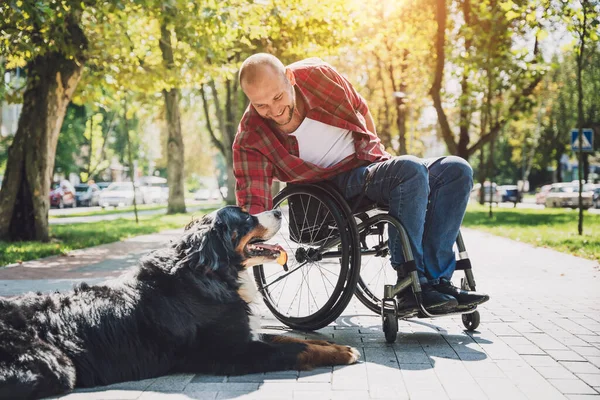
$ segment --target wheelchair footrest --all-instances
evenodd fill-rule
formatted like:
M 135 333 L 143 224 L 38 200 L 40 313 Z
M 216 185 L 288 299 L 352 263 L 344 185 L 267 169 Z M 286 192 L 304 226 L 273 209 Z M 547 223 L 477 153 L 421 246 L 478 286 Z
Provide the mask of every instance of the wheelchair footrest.
M 457 315 L 468 314 L 473 312 L 477 310 L 477 306 L 473 306 L 466 309 L 462 309 L 460 310 L 454 309 L 450 311 L 443 313 L 431 313 L 430 312 L 431 316 L 425 315 L 423 313 L 419 312 L 417 317 L 420 318 L 435 318 L 439 317 Z

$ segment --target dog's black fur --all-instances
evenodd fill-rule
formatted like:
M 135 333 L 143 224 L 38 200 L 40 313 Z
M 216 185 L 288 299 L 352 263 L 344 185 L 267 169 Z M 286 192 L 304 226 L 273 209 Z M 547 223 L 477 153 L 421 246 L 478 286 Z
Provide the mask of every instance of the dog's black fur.
M 309 369 L 319 365 L 348 364 L 356 361 L 358 355 L 354 349 L 325 342 L 289 340 L 276 336 L 264 336 L 262 341 L 253 340 L 249 320 L 250 312 L 247 302 L 240 296 L 238 274 L 251 264 L 261 262 L 252 258 L 245 249 L 245 243 L 252 239 L 269 239 L 261 236 L 268 230 L 260 223 L 260 216 L 252 216 L 237 207 L 226 207 L 189 225 L 185 234 L 169 247 L 155 251 L 143 258 L 137 268 L 112 283 L 96 286 L 81 285 L 69 293 L 31 294 L 0 300 L 0 399 L 36 398 L 64 393 L 76 387 L 88 387 L 148 378 L 178 372 L 225 374 L 244 374 L 289 369 Z M 280 219 L 278 212 L 268 212 L 266 217 Z

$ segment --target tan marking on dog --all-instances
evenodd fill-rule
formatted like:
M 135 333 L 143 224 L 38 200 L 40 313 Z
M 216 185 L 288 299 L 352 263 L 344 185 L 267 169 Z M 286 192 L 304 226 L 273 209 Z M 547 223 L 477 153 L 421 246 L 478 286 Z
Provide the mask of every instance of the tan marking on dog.
M 239 243 L 236 249 L 236 252 L 243 255 L 244 253 L 244 249 L 250 240 L 257 238 L 263 238 L 267 231 L 267 229 L 259 225 L 256 227 L 247 234 L 241 238 Z

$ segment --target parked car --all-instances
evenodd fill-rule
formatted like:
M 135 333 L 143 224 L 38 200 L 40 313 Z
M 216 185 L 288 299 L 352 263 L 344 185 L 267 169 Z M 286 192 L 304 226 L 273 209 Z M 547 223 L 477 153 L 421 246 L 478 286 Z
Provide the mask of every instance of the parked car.
M 117 207 L 120 206 L 129 206 L 133 204 L 134 194 L 133 184 L 130 182 L 114 182 L 99 194 L 99 205 L 103 208 L 111 206 Z M 144 196 L 140 188 L 136 186 L 135 188 L 136 204 L 144 204 Z
M 490 185 L 490 182 L 484 182 L 483 188 L 484 192 L 484 202 L 490 202 L 490 198 L 493 203 L 498 204 L 502 199 L 501 193 L 498 186 L 494 183 Z M 481 183 L 476 183 L 473 187 L 470 196 L 470 200 L 475 201 L 479 201 L 480 197 L 481 187 Z
M 594 189 L 592 197 L 592 203 L 594 207 L 594 208 L 599 209 L 600 207 L 600 186 Z
M 168 201 L 169 187 L 168 189 L 167 179 L 161 177 L 149 176 L 145 176 L 140 178 L 135 182 L 140 188 L 143 193 L 145 202 L 148 203 L 165 203 Z
M 194 199 L 197 200 L 201 201 L 204 200 L 209 200 L 211 197 L 211 191 L 208 189 L 198 189 L 194 194 Z
M 89 207 L 92 206 L 96 206 L 99 204 L 99 200 L 100 188 L 96 184 L 92 183 L 93 184 L 81 184 L 75 185 L 75 193 L 77 206 L 85 206 Z
M 552 184 L 546 184 L 548 185 L 543 185 L 536 194 L 535 196 L 535 200 L 536 204 L 541 205 L 545 205 L 545 203 L 546 197 L 552 187 Z
M 67 180 L 63 180 L 59 182 L 55 182 L 51 184 L 51 190 L 49 195 L 50 199 L 50 207 L 55 207 L 59 208 L 70 207 L 75 208 L 77 204 L 76 203 L 75 189 L 71 183 Z
M 566 207 L 577 208 L 579 205 L 579 188 L 578 184 L 568 183 L 554 183 L 545 200 L 545 207 Z M 592 207 L 592 200 L 594 185 L 590 184 L 584 184 L 582 190 L 582 207 L 585 209 Z
M 498 187 L 501 194 L 501 202 L 507 202 L 518 203 L 522 201 L 522 194 L 518 191 L 518 186 L 514 185 L 503 185 Z

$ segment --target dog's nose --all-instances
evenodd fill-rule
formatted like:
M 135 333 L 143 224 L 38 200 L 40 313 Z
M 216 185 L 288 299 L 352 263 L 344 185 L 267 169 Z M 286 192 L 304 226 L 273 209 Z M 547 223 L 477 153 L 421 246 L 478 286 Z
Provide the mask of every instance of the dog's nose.
M 277 219 L 281 219 L 282 218 L 282 214 L 280 210 L 281 209 L 275 209 L 274 211 L 273 209 L 273 214 Z

